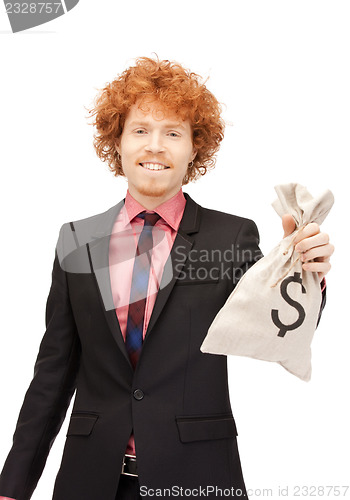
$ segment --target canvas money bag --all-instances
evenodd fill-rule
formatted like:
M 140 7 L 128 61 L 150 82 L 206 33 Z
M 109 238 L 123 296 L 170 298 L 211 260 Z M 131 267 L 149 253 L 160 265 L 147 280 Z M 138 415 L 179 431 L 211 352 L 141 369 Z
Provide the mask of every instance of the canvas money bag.
M 321 224 L 332 207 L 334 200 L 332 193 L 328 190 L 318 197 L 313 198 L 304 186 L 292 183 L 274 187 L 279 198 L 272 204 L 278 215 L 291 214 L 296 221 L 296 229 L 292 234 L 286 237 L 267 255 L 254 264 L 243 276 L 238 284 L 212 322 L 201 348 L 204 353 L 240 355 L 262 360 L 277 362 L 290 372 L 305 381 L 311 378 L 311 341 L 317 325 L 322 297 L 320 283 L 317 273 L 303 271 L 300 256 L 294 249 L 294 239 L 307 223 L 314 222 Z

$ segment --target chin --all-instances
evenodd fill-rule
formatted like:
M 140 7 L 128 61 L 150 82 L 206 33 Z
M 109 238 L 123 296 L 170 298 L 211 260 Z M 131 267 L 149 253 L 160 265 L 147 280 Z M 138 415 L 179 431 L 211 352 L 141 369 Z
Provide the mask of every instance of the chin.
M 138 190 L 140 194 L 144 196 L 155 197 L 162 197 L 167 194 L 168 190 L 169 191 L 166 187 L 162 186 L 138 186 Z

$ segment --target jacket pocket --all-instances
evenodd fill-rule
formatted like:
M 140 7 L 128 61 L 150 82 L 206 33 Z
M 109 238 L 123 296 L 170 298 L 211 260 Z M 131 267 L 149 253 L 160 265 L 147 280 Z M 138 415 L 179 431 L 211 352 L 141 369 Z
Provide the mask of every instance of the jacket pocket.
M 233 416 L 225 414 L 226 415 L 198 416 L 195 417 L 191 416 L 177 416 L 176 419 L 180 440 L 183 443 L 188 442 L 205 440 L 222 439 L 236 437 L 237 435 L 237 430 Z
M 71 417 L 69 426 L 67 432 L 67 437 L 69 436 L 76 435 L 87 436 L 91 434 L 94 426 L 99 417 L 98 414 L 78 412 L 74 412 Z

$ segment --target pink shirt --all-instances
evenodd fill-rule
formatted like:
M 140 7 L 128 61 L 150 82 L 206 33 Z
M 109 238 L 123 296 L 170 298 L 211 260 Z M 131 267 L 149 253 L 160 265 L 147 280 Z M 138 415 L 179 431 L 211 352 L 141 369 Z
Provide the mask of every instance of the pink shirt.
M 117 216 L 113 227 L 109 247 L 109 259 L 111 286 L 114 303 L 122 334 L 125 340 L 132 275 L 138 239 L 143 228 L 144 220 L 136 216 L 146 209 L 130 195 L 129 190 L 127 192 L 124 205 Z M 158 206 L 155 210 L 161 217 L 156 223 L 152 232 L 154 244 L 152 252 L 152 259 L 146 304 L 143 332 L 144 339 L 155 302 L 165 263 L 170 253 L 185 208 L 186 200 L 181 189 L 172 198 Z M 135 455 L 135 446 L 133 434 L 131 436 L 125 453 Z

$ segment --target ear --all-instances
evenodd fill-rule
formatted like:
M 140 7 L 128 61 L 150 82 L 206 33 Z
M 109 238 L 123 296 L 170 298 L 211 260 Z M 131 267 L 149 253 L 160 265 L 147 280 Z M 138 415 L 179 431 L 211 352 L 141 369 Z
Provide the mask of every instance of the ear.
M 197 151 L 194 147 L 192 151 L 191 161 L 195 161 L 194 160 L 197 154 Z

